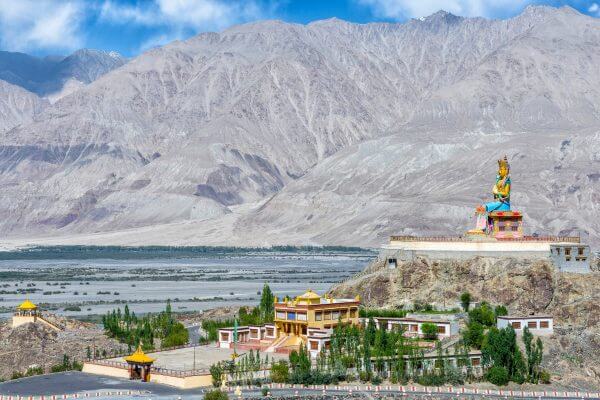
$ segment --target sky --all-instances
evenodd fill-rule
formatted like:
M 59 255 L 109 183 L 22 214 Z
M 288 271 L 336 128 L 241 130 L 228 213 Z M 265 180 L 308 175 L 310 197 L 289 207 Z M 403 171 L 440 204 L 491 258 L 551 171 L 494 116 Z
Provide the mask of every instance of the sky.
M 39 56 L 52 55 L 65 55 L 81 48 L 91 48 L 118 52 L 127 57 L 133 57 L 151 48 L 176 40 L 186 39 L 198 33 L 209 31 L 221 31 L 236 24 L 266 19 L 275 19 L 304 24 L 317 20 L 335 17 L 344 20 L 361 23 L 382 21 L 389 22 L 400 22 L 429 15 L 441 9 L 462 16 L 480 16 L 488 18 L 508 18 L 518 14 L 529 4 L 559 6 L 568 5 L 587 15 L 600 18 L 600 0 L 255 0 L 0 0 L 0 50 L 23 52 Z

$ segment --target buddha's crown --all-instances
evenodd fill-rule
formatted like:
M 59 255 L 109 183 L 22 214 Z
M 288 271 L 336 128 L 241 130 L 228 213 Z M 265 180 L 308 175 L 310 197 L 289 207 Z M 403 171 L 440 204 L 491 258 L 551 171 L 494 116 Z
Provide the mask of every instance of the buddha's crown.
M 498 164 L 499 168 L 505 167 L 508 171 L 509 167 L 509 165 L 506 154 L 503 159 L 498 160 Z

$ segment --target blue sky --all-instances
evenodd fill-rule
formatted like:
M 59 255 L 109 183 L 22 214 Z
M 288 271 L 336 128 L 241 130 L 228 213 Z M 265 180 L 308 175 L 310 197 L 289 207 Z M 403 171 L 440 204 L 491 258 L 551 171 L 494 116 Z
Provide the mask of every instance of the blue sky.
M 236 24 L 263 19 L 279 19 L 291 22 L 303 23 L 334 17 L 360 23 L 375 21 L 401 22 L 411 19 L 429 15 L 441 9 L 463 16 L 481 16 L 489 18 L 507 18 L 520 13 L 528 4 L 543 4 L 555 6 L 568 5 L 588 15 L 600 18 L 600 0 L 77 0 L 76 0 L 0 0 L 0 50 L 25 52 L 36 55 L 67 54 L 82 47 L 117 51 L 128 57 L 134 56 L 152 47 L 178 39 L 184 39 L 200 32 L 219 31 Z

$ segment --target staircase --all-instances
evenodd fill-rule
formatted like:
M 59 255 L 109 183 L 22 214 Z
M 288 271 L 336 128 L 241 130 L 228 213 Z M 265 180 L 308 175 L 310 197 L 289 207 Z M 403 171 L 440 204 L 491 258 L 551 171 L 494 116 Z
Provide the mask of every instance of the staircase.
M 290 338 L 287 336 L 282 336 L 278 338 L 273 342 L 266 348 L 265 352 L 269 353 L 273 353 L 277 351 L 275 350 Z

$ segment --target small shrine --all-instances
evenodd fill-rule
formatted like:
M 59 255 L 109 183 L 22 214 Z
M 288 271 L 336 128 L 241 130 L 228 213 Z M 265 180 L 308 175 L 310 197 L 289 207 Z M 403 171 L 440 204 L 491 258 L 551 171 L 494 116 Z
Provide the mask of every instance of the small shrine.
M 152 365 L 155 360 L 144 353 L 142 349 L 141 344 L 137 347 L 136 351 L 129 356 L 123 358 L 128 364 L 129 375 L 131 380 L 140 380 L 143 382 L 148 382 L 150 379 L 150 370 Z
M 27 299 L 17 307 L 14 313 L 12 321 L 12 327 L 15 328 L 15 327 L 29 323 L 35 323 L 39 315 L 39 310 L 37 305 Z

